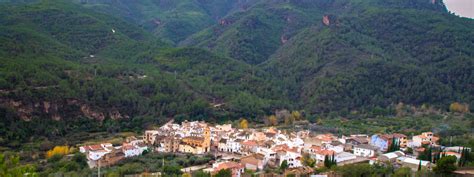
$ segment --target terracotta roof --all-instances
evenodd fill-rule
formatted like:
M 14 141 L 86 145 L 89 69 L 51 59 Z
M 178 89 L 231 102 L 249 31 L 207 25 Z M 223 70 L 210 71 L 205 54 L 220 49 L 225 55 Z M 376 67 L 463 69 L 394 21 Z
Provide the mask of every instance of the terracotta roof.
M 332 141 L 333 139 L 332 135 L 330 134 L 326 134 L 322 135 L 319 135 L 315 138 L 325 141 Z
M 427 138 L 427 136 L 426 136 L 422 134 L 423 135 L 416 135 L 419 137 L 423 139 Z
M 406 138 L 407 136 L 403 134 L 398 133 L 394 133 L 393 136 L 393 137 L 398 138 Z
M 83 148 L 87 151 L 93 151 L 104 150 L 103 147 L 99 144 L 94 144 L 96 145 L 91 145 L 83 146 Z
M 256 142 L 252 140 L 248 140 L 250 141 L 245 141 L 241 143 L 242 145 L 249 146 L 258 146 L 257 142 Z
M 357 142 L 363 144 L 364 144 L 368 143 L 368 139 L 367 138 L 359 137 L 353 137 L 352 139 Z
M 215 171 L 219 171 L 223 169 L 237 169 L 244 168 L 244 165 L 240 163 L 232 162 L 224 162 L 220 164 L 219 164 L 215 170 Z
M 461 156 L 461 154 L 454 152 L 442 152 L 442 154 L 451 155 L 457 156 Z
M 273 137 L 277 134 L 276 133 L 268 132 L 264 134 L 266 135 L 264 136 L 269 137 Z
M 318 146 L 314 145 L 309 148 L 315 151 L 319 151 L 322 150 L 320 146 Z
M 316 153 L 322 155 L 331 155 L 335 154 L 335 151 L 331 150 L 319 150 L 321 151 L 317 151 Z
M 129 150 L 138 149 L 136 147 L 132 145 L 126 144 L 127 145 L 123 145 L 122 148 L 124 150 Z
M 425 150 L 425 148 L 421 147 L 420 148 L 416 148 L 415 151 L 420 152 L 424 152 Z
M 264 155 L 260 154 L 253 154 L 248 156 L 247 156 L 240 159 L 242 163 L 248 163 L 257 165 L 259 161 L 263 161 L 264 157 Z
M 383 135 L 381 135 L 380 138 L 381 138 L 388 141 L 389 140 L 393 138 L 393 135 L 385 134 Z
M 184 137 L 183 140 L 186 139 L 197 140 L 198 141 L 202 141 L 205 139 L 203 137 L 189 136 L 188 137 Z

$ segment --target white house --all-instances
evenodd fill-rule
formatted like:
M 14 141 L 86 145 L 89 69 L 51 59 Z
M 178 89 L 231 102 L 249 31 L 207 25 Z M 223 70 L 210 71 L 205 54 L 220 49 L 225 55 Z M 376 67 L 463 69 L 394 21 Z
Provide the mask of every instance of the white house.
M 448 152 L 460 152 L 464 149 L 467 149 L 468 152 L 471 152 L 471 148 L 467 147 L 459 146 L 454 146 L 452 147 L 445 147 L 443 150 L 443 151 Z
M 226 149 L 228 149 L 227 144 L 227 139 L 223 138 L 222 137 L 219 141 L 218 146 L 218 151 L 225 152 L 229 151 Z
M 280 151 L 277 153 L 280 165 L 286 160 L 288 164 L 288 167 L 291 168 L 301 167 L 302 166 L 301 159 L 301 155 L 302 154 L 289 151 L 283 152 L 285 151 Z
M 354 147 L 353 151 L 354 155 L 364 157 L 374 157 L 378 148 L 374 146 L 366 144 L 361 144 L 359 145 Z
M 216 125 L 216 129 L 222 131 L 231 131 L 232 129 L 232 125 L 230 124 L 225 124 L 221 125 Z
M 344 151 L 344 145 L 338 141 L 336 141 L 328 144 L 324 144 L 325 148 L 325 149 L 334 151 L 336 153 L 340 153 Z
M 323 149 L 324 150 L 320 150 L 315 152 L 311 154 L 312 158 L 314 158 L 316 161 L 316 163 L 320 163 L 324 162 L 325 158 L 325 156 L 329 156 L 331 157 L 336 154 L 335 152 L 331 150 L 327 150 Z
M 420 165 L 425 168 L 430 168 L 431 164 L 429 161 L 418 160 L 418 159 L 406 157 L 399 157 L 397 159 L 402 166 L 408 167 L 412 169 L 413 171 L 418 170 L 419 165 Z
M 404 153 L 400 151 L 394 151 L 396 152 L 392 152 L 381 155 L 377 157 L 379 161 L 387 162 L 391 161 L 389 162 L 395 162 L 397 158 L 405 156 L 405 153 Z
M 102 150 L 89 151 L 87 156 L 89 160 L 93 160 L 94 161 L 98 160 L 104 156 L 105 155 L 111 152 L 112 151 L 109 151 L 104 149 Z
M 259 154 L 263 154 L 264 156 L 264 164 L 267 164 L 269 160 L 275 160 L 276 158 L 276 152 L 268 148 L 265 148 L 259 147 L 257 151 Z
M 218 144 L 218 150 L 222 152 L 239 153 L 240 153 L 241 147 L 241 141 L 243 140 L 237 139 L 239 140 L 229 139 L 221 139 Z
M 419 147 L 423 145 L 423 144 L 428 145 L 436 145 L 439 139 L 438 137 L 434 136 L 432 132 L 424 132 L 420 135 L 413 136 L 412 141 L 412 145 L 416 147 Z
M 336 153 L 335 158 L 337 163 L 343 162 L 346 161 L 353 160 L 357 158 L 356 155 L 353 154 L 348 152 L 342 152 L 337 154 Z
M 128 144 L 124 144 L 122 147 L 122 150 L 125 155 L 125 157 L 131 157 L 140 155 L 143 151 L 140 149 L 132 145 Z

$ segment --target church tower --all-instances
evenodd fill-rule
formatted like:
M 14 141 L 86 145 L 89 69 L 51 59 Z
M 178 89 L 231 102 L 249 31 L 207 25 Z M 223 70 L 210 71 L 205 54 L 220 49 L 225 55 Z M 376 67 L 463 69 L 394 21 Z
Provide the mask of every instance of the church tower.
M 202 143 L 204 150 L 205 148 L 205 152 L 209 152 L 210 151 L 211 141 L 211 132 L 209 126 L 205 126 L 207 127 L 205 128 L 203 134 L 204 140 L 203 145 Z

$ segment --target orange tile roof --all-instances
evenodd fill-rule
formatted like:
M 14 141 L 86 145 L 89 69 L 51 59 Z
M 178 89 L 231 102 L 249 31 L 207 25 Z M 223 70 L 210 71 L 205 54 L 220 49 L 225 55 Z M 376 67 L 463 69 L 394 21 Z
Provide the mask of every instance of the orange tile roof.
M 422 134 L 423 135 L 419 135 L 417 136 L 423 139 L 427 138 L 427 136 L 426 136 Z
M 122 147 L 123 150 L 130 150 L 137 149 L 133 146 L 128 144 L 124 145 Z
M 87 151 L 93 151 L 104 150 L 100 144 L 94 144 L 96 145 L 91 145 L 83 146 L 83 148 Z
M 331 155 L 335 154 L 335 151 L 331 150 L 319 150 L 321 151 L 317 151 L 316 153 L 322 155 Z
M 415 151 L 420 152 L 426 151 L 425 150 L 425 148 L 421 147 L 420 148 L 416 148 Z
M 252 140 L 247 140 L 249 141 L 245 141 L 241 143 L 242 145 L 249 146 L 257 146 L 258 145 L 257 142 L 256 142 Z
M 322 148 L 319 146 L 314 145 L 309 148 L 315 151 L 320 151 Z
M 453 155 L 460 156 L 461 154 L 454 152 L 443 152 L 444 154 L 449 155 Z
M 244 165 L 240 163 L 232 162 L 224 162 L 220 164 L 219 164 L 215 170 L 218 171 L 222 170 L 223 169 L 237 169 L 244 168 Z

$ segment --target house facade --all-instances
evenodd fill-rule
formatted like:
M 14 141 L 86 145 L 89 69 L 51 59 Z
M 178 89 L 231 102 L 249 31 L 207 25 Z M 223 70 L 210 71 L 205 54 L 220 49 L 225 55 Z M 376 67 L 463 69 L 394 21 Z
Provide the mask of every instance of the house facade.
M 374 157 L 378 148 L 374 146 L 366 144 L 361 144 L 357 146 L 354 146 L 353 151 L 354 155 L 362 157 Z

